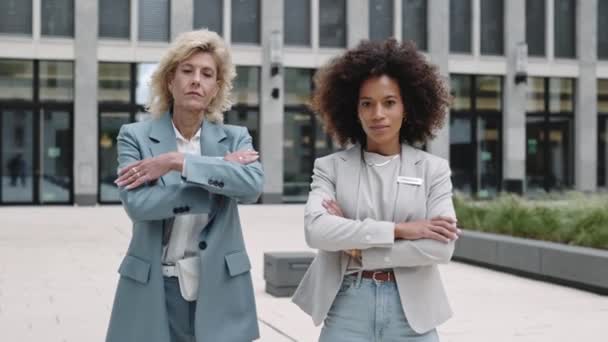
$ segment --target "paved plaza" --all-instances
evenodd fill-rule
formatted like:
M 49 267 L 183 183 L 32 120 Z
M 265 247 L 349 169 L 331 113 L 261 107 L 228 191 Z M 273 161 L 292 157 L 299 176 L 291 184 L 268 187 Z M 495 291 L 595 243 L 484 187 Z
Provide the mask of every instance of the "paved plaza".
M 130 221 L 120 206 L 84 207 L 4 207 L 0 209 L 0 342 L 103 342 L 118 276 L 117 268 L 126 250 L 131 230 Z M 440 267 L 455 314 L 451 320 L 439 328 L 442 342 L 567 342 L 573 341 L 608 342 L 608 297 L 454 262 Z M 303 239 L 303 205 L 240 206 L 241 220 L 252 265 L 252 273 L 256 294 L 262 342 L 300 341 L 311 342 L 316 340 L 320 329 L 312 325 L 312 321 L 286 298 L 274 298 L 264 292 L 263 267 L 263 253 L 267 251 L 309 251 Z

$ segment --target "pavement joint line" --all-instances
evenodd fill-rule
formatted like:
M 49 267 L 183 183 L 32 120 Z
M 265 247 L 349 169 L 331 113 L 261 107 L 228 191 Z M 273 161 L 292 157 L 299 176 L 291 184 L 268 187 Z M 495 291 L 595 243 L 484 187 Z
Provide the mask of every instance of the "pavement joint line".
M 258 318 L 258 321 L 267 326 L 279 334 L 293 342 L 298 342 L 298 340 L 297 340 L 292 337 L 288 335 L 284 332 L 270 323 L 260 318 Z

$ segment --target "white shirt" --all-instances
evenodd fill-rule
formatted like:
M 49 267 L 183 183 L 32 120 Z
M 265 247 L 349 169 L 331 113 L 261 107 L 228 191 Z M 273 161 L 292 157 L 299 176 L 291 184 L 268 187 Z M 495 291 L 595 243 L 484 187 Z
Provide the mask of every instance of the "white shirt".
M 208 222 L 208 214 L 185 214 L 176 216 L 173 225 L 169 241 L 163 250 L 162 264 L 173 265 L 179 260 L 188 257 L 198 255 L 198 249 L 199 235 Z M 178 152 L 199 155 L 201 154 L 200 141 L 201 130 L 200 128 L 192 138 L 188 140 L 180 133 L 172 122 L 176 137 L 177 147 Z M 186 167 L 186 163 L 184 162 L 182 174 L 185 174 Z

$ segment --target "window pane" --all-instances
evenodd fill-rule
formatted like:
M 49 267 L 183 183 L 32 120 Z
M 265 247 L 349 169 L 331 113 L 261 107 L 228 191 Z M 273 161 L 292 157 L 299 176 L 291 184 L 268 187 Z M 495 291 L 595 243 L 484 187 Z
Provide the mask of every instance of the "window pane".
M 12 99 L 33 100 L 33 61 L 11 60 L 0 60 L 0 99 Z
M 312 90 L 312 69 L 290 68 L 285 68 L 284 84 L 285 94 L 285 105 L 305 105 L 309 102 Z
M 23 34 L 32 35 L 32 0 L 4 0 L 0 2 L 0 33 L 17 34 Z
M 150 94 L 150 84 L 151 76 L 155 69 L 156 69 L 157 63 L 142 63 L 137 65 L 137 70 L 136 93 L 136 103 L 140 105 L 146 105 L 148 102 Z
M 100 63 L 99 68 L 98 97 L 98 101 L 119 102 L 130 102 L 130 86 L 131 82 L 130 71 L 130 64 L 126 63 Z
M 34 174 L 33 170 L 34 164 L 34 154 L 33 115 L 30 110 L 4 110 L 0 111 L 2 148 L 0 155 L 2 159 L 2 192 L 0 197 L 0 201 L 5 202 L 10 202 L 29 203 L 33 202 Z
M 530 56 L 545 56 L 545 0 L 526 0 L 526 39 L 528 46 L 528 52 Z
M 319 43 L 321 47 L 346 47 L 346 4 L 345 0 L 319 0 Z
M 603 115 L 599 117 L 598 124 L 599 125 L 598 134 L 598 186 L 602 187 L 606 187 L 608 180 L 608 115 Z
M 527 102 L 526 111 L 529 113 L 535 112 L 539 113 L 541 112 L 545 112 L 545 85 L 544 78 L 538 77 L 528 77 L 528 87 Z
M 450 115 L 450 164 L 452 172 L 452 180 L 454 188 L 465 193 L 472 193 L 475 171 L 476 159 L 475 157 L 476 153 L 472 138 L 472 123 L 471 118 L 460 115 Z
M 573 112 L 574 107 L 573 105 L 574 87 L 574 83 L 572 79 L 558 78 L 550 78 L 549 81 L 549 111 L 552 113 L 569 112 Z
M 608 79 L 603 79 L 605 80 L 598 80 L 598 112 L 608 114 Z
M 503 0 L 482 0 L 481 3 L 481 53 L 491 55 L 503 55 Z
M 221 35 L 223 34 L 222 26 L 223 20 L 223 0 L 194 0 L 194 16 L 193 21 L 195 29 L 206 28 L 216 32 Z
M 144 41 L 169 41 L 170 19 L 170 11 L 169 0 L 139 0 L 139 40 Z
M 500 130 L 502 117 L 498 116 L 488 117 L 478 117 L 477 126 L 477 139 L 478 143 L 477 160 L 478 165 L 477 196 L 481 198 L 495 197 L 497 195 L 500 182 L 500 169 L 502 157 L 501 152 Z
M 284 15 L 285 45 L 293 45 L 308 46 L 311 44 L 310 39 L 311 5 L 309 0 L 284 0 Z
M 451 107 L 452 110 L 459 111 L 468 111 L 472 109 L 472 90 L 471 77 L 464 75 L 450 75 L 450 81 L 451 93 L 453 97 L 453 101 Z
M 450 51 L 457 53 L 471 53 L 471 0 L 450 0 Z
M 608 34 L 605 33 L 608 32 L 608 1 L 604 0 L 600 0 L 598 3 L 598 21 L 597 26 L 598 52 L 598 58 L 603 59 L 608 59 Z
M 41 2 L 41 34 L 49 36 L 61 36 L 74 37 L 74 0 L 45 0 Z
M 113 181 L 117 178 L 117 143 L 116 139 L 122 125 L 130 122 L 129 117 L 129 113 L 125 112 L 120 112 L 116 113 L 110 112 L 101 112 L 100 117 L 99 148 L 99 168 L 100 172 L 99 177 L 100 187 L 99 185 L 100 197 L 101 202 L 116 202 L 120 201 L 118 189 Z
M 236 104 L 240 104 L 254 106 L 259 106 L 259 78 L 260 68 L 258 67 L 237 66 L 236 71 L 238 72 L 234 82 L 232 93 Z
M 73 62 L 41 61 L 40 62 L 40 93 L 39 95 L 41 100 L 47 100 L 70 101 L 74 100 L 73 99 L 74 75 Z
M 476 110 L 495 111 L 499 113 L 502 111 L 502 78 L 495 76 L 480 76 L 476 78 Z
M 99 37 L 108 38 L 117 38 L 130 39 L 130 1 L 120 0 L 99 0 Z
M 308 111 L 304 109 L 303 110 L 285 111 L 284 122 L 284 140 L 283 144 L 284 152 L 284 179 L 283 200 L 286 202 L 304 202 L 309 192 L 314 160 L 314 130 L 312 114 Z
M 555 2 L 554 40 L 555 48 L 555 56 L 563 58 L 576 58 L 575 40 L 576 8 L 575 0 L 554 0 Z
M 230 110 L 224 114 L 224 121 L 226 124 L 230 124 L 242 126 L 246 127 L 248 131 L 252 138 L 252 145 L 255 150 L 259 151 L 259 108 L 239 105 L 236 105 Z
M 369 5 L 369 38 L 372 40 L 383 40 L 389 37 L 393 36 L 393 0 L 370 0 Z
M 243 43 L 260 44 L 260 9 L 259 0 L 233 0 L 232 3 L 231 30 L 232 38 L 232 42 L 237 43 Z
M 427 0 L 403 0 L 402 7 L 402 41 L 410 40 L 414 41 L 419 49 L 423 50 L 427 50 Z
M 42 118 L 42 135 L 43 141 L 41 149 L 42 157 L 41 174 L 39 179 L 40 193 L 40 201 L 43 203 L 69 202 L 72 185 L 72 175 L 73 153 L 72 149 L 73 143 L 73 139 L 71 127 L 71 116 L 69 112 L 63 111 L 44 111 Z

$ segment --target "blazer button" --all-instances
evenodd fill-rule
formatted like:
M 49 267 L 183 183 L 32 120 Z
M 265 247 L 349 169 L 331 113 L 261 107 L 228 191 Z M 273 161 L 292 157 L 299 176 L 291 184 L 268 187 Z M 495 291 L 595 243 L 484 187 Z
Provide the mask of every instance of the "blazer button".
M 173 208 L 173 213 L 175 214 L 179 213 L 178 208 Z
M 224 182 L 220 182 L 219 184 L 220 188 L 223 188 L 224 186 Z
M 190 211 L 190 207 L 189 206 L 185 206 L 184 209 L 184 211 L 187 211 L 185 212 Z
M 200 243 L 199 241 L 199 249 L 204 250 L 207 248 L 207 243 L 205 241 L 201 241 Z

